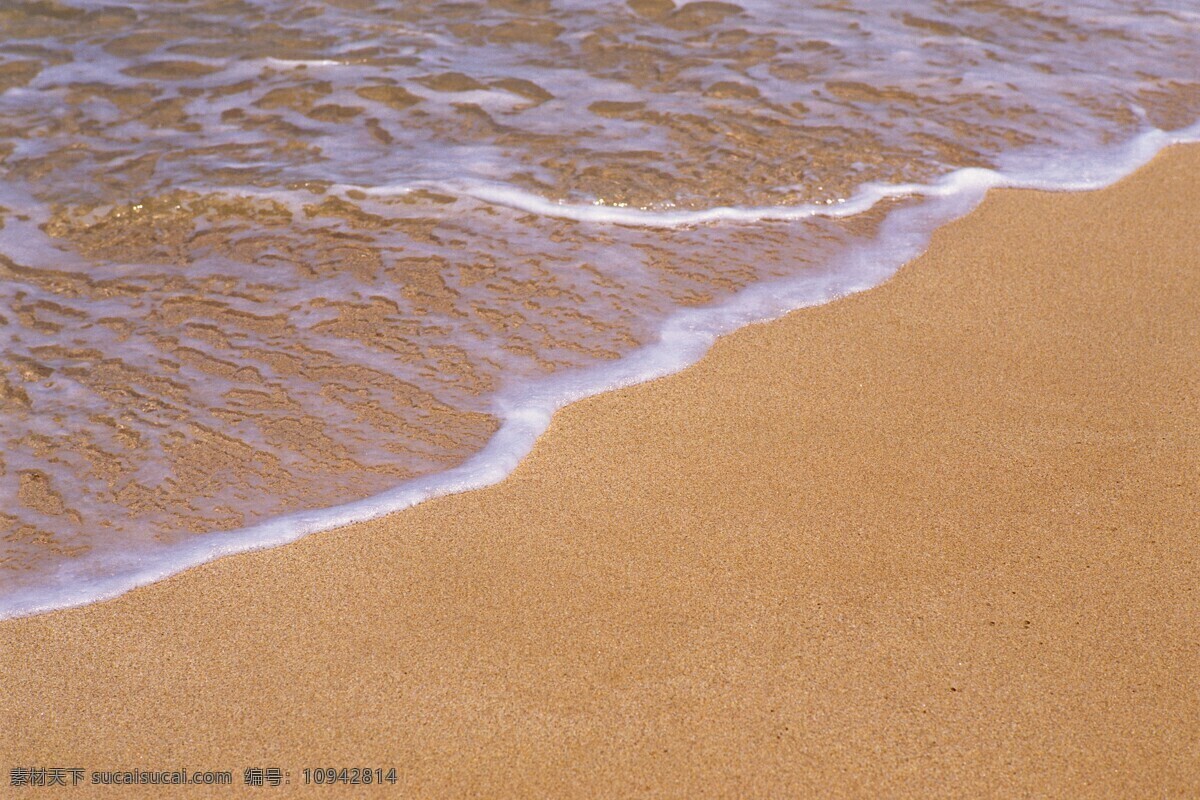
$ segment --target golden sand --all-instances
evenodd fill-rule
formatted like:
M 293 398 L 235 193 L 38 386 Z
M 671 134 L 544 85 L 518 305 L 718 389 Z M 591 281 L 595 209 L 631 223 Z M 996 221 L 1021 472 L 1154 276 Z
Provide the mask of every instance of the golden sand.
M 978 211 L 938 232 L 929 251 L 881 288 L 726 337 L 701 364 L 677 376 L 581 402 L 561 412 L 534 452 L 505 483 L 270 551 L 229 558 L 106 603 L 0 624 L 0 766 L 45 767 L 233 769 L 281 766 L 299 795 L 304 767 L 396 766 L 395 790 L 341 790 L 343 796 L 1200 796 L 1200 148 L 1175 148 L 1119 186 L 1086 195 L 995 191 Z M 193 788 L 186 796 L 235 796 L 237 790 Z

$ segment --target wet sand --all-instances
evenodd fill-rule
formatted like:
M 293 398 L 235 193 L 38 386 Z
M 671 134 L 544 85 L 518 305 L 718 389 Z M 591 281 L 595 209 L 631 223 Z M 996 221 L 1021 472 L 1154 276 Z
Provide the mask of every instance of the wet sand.
M 506 483 L 274 550 L 229 558 L 103 604 L 0 624 L 0 765 L 15 766 L 232 770 L 239 789 L 245 767 L 282 767 L 299 795 L 304 767 L 396 766 L 395 790 L 323 790 L 345 796 L 1185 796 L 1200 795 L 1200 147 L 1172 149 L 1128 181 L 1096 194 L 993 193 L 977 212 L 937 233 L 929 252 L 879 289 L 732 334 L 685 374 L 581 402 L 563 411 L 530 457 Z M 237 789 L 193 787 L 186 796 L 233 796 Z

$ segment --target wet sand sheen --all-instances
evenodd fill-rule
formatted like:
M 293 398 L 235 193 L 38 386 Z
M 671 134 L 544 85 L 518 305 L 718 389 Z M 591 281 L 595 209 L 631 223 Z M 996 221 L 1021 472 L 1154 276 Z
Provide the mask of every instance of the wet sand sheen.
M 0 624 L 0 760 L 9 765 L 223 769 L 281 765 L 296 785 L 305 766 L 395 765 L 407 795 L 563 795 L 1172 796 L 1200 793 L 1199 542 L 1195 512 L 1200 474 L 1200 148 L 1174 148 L 1119 186 L 1083 195 L 996 191 L 977 212 L 937 233 L 929 252 L 881 288 L 726 337 L 700 365 L 668 379 L 583 401 L 565 410 L 526 462 L 505 483 L 272 551 L 229 558 L 103 604 Z

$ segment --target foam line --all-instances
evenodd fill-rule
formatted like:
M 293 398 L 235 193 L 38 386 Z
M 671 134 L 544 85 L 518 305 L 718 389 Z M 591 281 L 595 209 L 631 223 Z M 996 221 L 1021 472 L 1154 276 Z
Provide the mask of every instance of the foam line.
M 1132 140 L 1113 161 L 1121 167 L 1101 162 L 1082 165 L 1074 164 L 1059 177 L 1040 177 L 1036 174 L 1009 173 L 985 168 L 963 168 L 950 172 L 933 183 L 865 184 L 853 197 L 829 203 L 741 208 L 724 206 L 698 210 L 658 210 L 594 204 L 590 205 L 555 201 L 510 185 L 475 182 L 395 184 L 371 187 L 341 184 L 333 188 L 338 191 L 356 190 L 377 197 L 405 195 L 420 189 L 451 192 L 487 203 L 530 213 L 581 222 L 666 228 L 724 222 L 749 223 L 768 221 L 792 221 L 815 217 L 844 218 L 868 211 L 883 200 L 904 197 L 945 198 L 962 192 L 1001 187 L 1036 188 L 1063 191 L 1089 190 L 1108 185 L 1146 163 L 1162 148 L 1174 142 L 1193 141 L 1200 136 L 1200 124 L 1172 133 L 1152 130 Z
M 0 598 L 0 619 L 25 616 L 109 599 L 221 557 L 286 544 L 314 533 L 384 516 L 413 506 L 428 499 L 492 485 L 507 477 L 547 428 L 555 411 L 575 400 L 675 373 L 698 361 L 718 337 L 749 324 L 775 319 L 795 309 L 819 304 L 878 285 L 923 251 L 934 229 L 973 210 L 991 187 L 1067 190 L 1095 189 L 1111 184 L 1138 169 L 1169 144 L 1200 141 L 1200 122 L 1172 134 L 1153 129 L 1118 149 L 1096 154 L 1087 163 L 1061 162 L 1036 175 L 1014 176 L 987 170 L 959 170 L 917 193 L 911 185 L 878 188 L 850 208 L 865 210 L 883 197 L 919 193 L 932 202 L 896 210 L 884 221 L 878 237 L 868 245 L 850 250 L 822 268 L 797 277 L 752 285 L 722 304 L 707 308 L 680 310 L 665 321 L 657 341 L 619 360 L 601 366 L 555 376 L 497 397 L 494 409 L 503 423 L 484 449 L 457 468 L 407 481 L 394 489 L 360 501 L 282 516 L 236 531 L 211 534 L 137 556 L 109 558 L 104 564 L 108 578 L 81 580 L 82 571 L 67 564 L 54 575 L 49 588 L 22 591 Z M 587 216 L 585 207 L 548 206 L 593 221 L 621 224 L 692 225 L 699 221 L 782 219 L 780 209 L 716 209 L 705 212 L 653 212 L 623 211 L 615 216 Z M 493 196 L 511 203 L 525 195 L 515 190 Z M 549 214 L 532 201 L 526 210 Z M 92 573 L 96 562 L 85 565 Z

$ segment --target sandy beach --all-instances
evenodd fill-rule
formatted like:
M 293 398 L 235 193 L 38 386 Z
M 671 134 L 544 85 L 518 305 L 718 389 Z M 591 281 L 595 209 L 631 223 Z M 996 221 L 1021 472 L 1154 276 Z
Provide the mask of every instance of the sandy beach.
M 274 550 L 228 558 L 108 602 L 0 624 L 0 751 L 6 789 L 11 768 L 232 770 L 236 787 L 188 787 L 180 796 L 237 796 L 246 768 L 282 768 L 290 784 L 263 794 L 426 797 L 507 796 L 1188 797 L 1200 794 L 1200 146 L 1170 149 L 1133 177 L 1107 190 L 1072 195 L 998 190 L 977 211 L 937 233 L 928 252 L 880 288 L 729 335 L 698 365 L 676 376 L 583 401 L 562 411 L 531 455 L 506 482 Z M 304 787 L 304 768 L 396 767 L 395 787 Z M 122 786 L 86 796 L 141 796 Z M 169 788 L 141 787 L 144 796 L 168 796 Z

